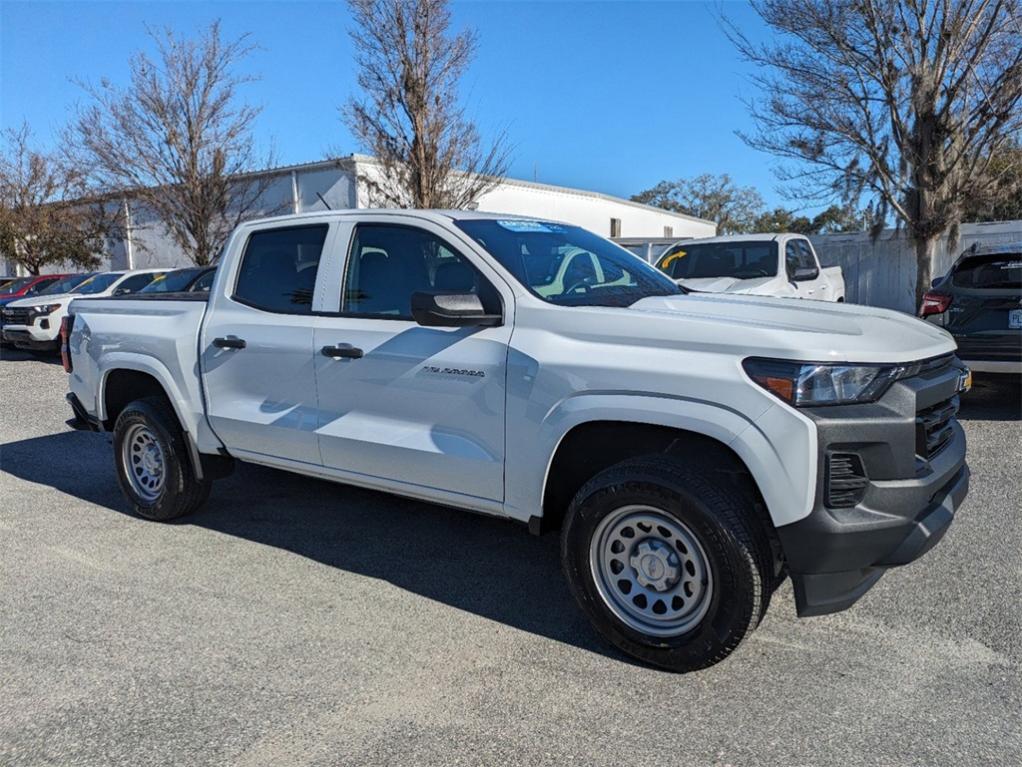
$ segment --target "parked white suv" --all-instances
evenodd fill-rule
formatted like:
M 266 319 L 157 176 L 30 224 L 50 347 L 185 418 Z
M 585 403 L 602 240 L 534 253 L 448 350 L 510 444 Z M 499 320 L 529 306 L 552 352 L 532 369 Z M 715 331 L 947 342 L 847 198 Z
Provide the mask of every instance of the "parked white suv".
M 561 528 L 563 569 L 580 606 L 604 637 L 635 658 L 673 670 L 697 669 L 724 659 L 759 622 L 777 585 L 790 575 L 800 616 L 842 610 L 860 598 L 887 569 L 916 559 L 940 541 L 967 493 L 966 444 L 954 412 L 968 378 L 947 332 L 911 316 L 882 309 L 741 295 L 686 294 L 662 273 L 604 238 L 571 225 L 474 212 L 358 210 L 316 213 L 245 223 L 232 235 L 210 292 L 75 300 L 64 331 L 71 406 L 83 425 L 112 431 L 119 483 L 136 514 L 164 521 L 193 512 L 208 499 L 212 481 L 240 460 L 517 520 L 536 533 Z M 560 269 L 563 260 L 583 252 L 597 269 Z M 514 562 L 494 562 L 514 579 Z
M 158 276 L 166 273 L 168 269 L 145 269 L 141 270 L 104 272 L 95 274 L 63 294 L 49 293 L 12 302 L 2 309 L 2 337 L 4 342 L 18 348 L 34 350 L 56 350 L 60 346 L 59 333 L 62 320 L 66 316 L 68 307 L 73 299 L 85 296 L 102 297 L 129 295 L 138 292 Z
M 701 292 L 749 294 L 843 302 L 845 298 L 845 284 L 840 266 L 822 268 L 811 243 L 806 237 L 796 234 L 743 234 L 681 241 L 667 249 L 657 260 L 657 267 L 685 288 Z

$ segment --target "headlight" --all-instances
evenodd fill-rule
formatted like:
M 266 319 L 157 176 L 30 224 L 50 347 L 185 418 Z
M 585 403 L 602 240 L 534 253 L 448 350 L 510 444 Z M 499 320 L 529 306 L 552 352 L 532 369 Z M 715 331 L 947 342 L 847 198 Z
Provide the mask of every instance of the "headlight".
M 31 312 L 38 315 L 47 315 L 52 313 L 60 308 L 61 304 L 48 304 L 46 305 L 38 305 L 29 308 Z
M 809 407 L 874 402 L 884 394 L 893 382 L 907 372 L 905 367 L 894 365 L 862 365 L 835 363 L 806 363 L 756 358 L 750 358 L 743 361 L 744 370 L 755 382 L 781 399 L 797 407 Z

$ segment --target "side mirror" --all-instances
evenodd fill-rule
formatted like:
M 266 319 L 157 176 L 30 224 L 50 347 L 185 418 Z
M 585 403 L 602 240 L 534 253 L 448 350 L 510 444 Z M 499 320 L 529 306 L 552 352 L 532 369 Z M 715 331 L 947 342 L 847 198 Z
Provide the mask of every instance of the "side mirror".
M 422 292 L 414 292 L 411 297 L 411 310 L 413 318 L 420 326 L 435 327 L 500 326 L 503 318 L 500 314 L 487 314 L 479 297 L 472 293 Z
M 819 276 L 819 269 L 816 267 L 799 267 L 794 270 L 791 277 L 792 281 L 796 282 L 813 280 Z

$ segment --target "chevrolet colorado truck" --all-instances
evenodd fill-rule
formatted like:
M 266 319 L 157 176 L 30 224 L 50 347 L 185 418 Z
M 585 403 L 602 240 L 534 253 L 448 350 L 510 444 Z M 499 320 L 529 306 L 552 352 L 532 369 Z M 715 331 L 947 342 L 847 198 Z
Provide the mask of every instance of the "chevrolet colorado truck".
M 70 403 L 82 425 L 111 432 L 119 484 L 137 515 L 165 521 L 192 513 L 207 500 L 212 483 L 240 460 L 516 520 L 537 534 L 560 530 L 562 564 L 571 592 L 600 635 L 636 659 L 677 672 L 702 668 L 726 658 L 759 623 L 778 584 L 791 577 L 799 616 L 847 609 L 889 569 L 914 561 L 941 540 L 967 493 L 965 434 L 954 416 L 969 378 L 946 331 L 911 316 L 880 309 L 752 296 L 689 293 L 639 258 L 582 228 L 555 222 L 473 212 L 359 210 L 308 214 L 243 223 L 225 248 L 210 292 L 74 300 L 61 332 Z M 582 250 L 599 270 L 561 269 Z
M 657 261 L 657 266 L 679 284 L 693 291 L 761 295 L 839 302 L 845 301 L 845 285 L 841 266 L 822 267 L 810 241 L 802 235 L 786 233 L 782 234 L 742 234 L 682 241 L 668 248 Z

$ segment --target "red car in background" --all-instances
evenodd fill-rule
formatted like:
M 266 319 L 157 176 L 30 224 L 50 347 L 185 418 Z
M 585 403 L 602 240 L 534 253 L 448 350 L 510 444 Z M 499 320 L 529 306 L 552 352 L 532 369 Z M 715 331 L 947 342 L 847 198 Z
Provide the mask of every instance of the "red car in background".
M 0 288 L 0 301 L 4 304 L 10 301 L 32 296 L 58 280 L 72 275 L 69 274 L 46 274 L 18 278 Z

